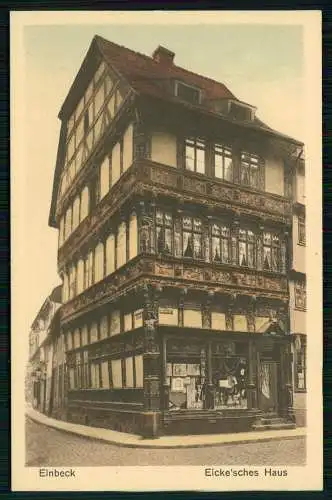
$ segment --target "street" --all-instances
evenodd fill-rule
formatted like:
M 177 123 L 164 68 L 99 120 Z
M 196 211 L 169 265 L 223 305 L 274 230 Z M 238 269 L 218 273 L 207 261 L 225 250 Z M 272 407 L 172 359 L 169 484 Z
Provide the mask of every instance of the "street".
M 262 466 L 269 465 L 273 466 L 284 465 L 305 465 L 305 438 L 288 439 L 244 444 L 231 444 L 212 447 L 177 449 L 138 449 L 122 447 L 73 435 L 44 426 L 27 418 L 26 423 L 26 465 L 35 467 L 44 466 L 72 467 L 89 466 L 96 466 L 179 465 L 253 465 Z

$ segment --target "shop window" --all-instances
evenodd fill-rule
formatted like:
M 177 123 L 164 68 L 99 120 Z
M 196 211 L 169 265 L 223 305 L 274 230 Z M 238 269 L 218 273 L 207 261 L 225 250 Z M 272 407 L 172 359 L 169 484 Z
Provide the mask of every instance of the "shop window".
M 111 360 L 112 375 L 113 387 L 116 388 L 122 388 L 123 384 L 122 383 L 122 362 L 121 358 L 116 360 Z
M 185 169 L 203 174 L 205 173 L 205 141 L 198 139 L 187 139 L 185 142 Z
M 240 178 L 241 184 L 249 186 L 254 188 L 258 188 L 259 182 L 259 158 L 255 155 L 248 153 L 242 153 L 241 156 L 240 174 Z
M 183 234 L 183 257 L 189 257 L 198 259 L 202 259 L 202 222 L 200 219 L 187 216 L 184 216 L 182 220 Z
M 215 398 L 214 405 L 215 409 L 224 409 L 228 408 L 241 409 L 247 409 L 247 358 L 236 356 L 212 357 L 212 367 L 213 383 L 215 387 Z
M 111 312 L 110 331 L 111 336 L 119 334 L 121 330 L 120 312 L 119 310 L 115 310 Z
M 239 265 L 241 266 L 253 268 L 255 265 L 255 237 L 254 233 L 250 230 L 244 229 L 239 229 L 238 245 Z
M 194 356 L 187 355 L 185 359 L 172 358 L 168 353 L 167 362 L 167 368 L 166 379 L 169 386 L 169 410 L 174 411 L 184 409 L 200 409 L 204 408 L 206 396 L 206 354 L 204 349 L 201 349 L 201 353 Z
M 134 387 L 134 383 L 133 364 L 133 359 L 131 356 L 125 358 L 125 386 L 128 388 L 132 388 Z
M 230 254 L 229 250 L 230 246 L 230 231 L 228 227 L 214 223 L 212 226 L 212 257 L 213 261 L 217 262 L 228 263 L 230 259 Z
M 303 245 L 305 245 L 306 241 L 305 221 L 305 217 L 303 216 L 299 216 L 298 219 L 298 244 Z
M 306 285 L 304 281 L 297 281 L 299 282 L 295 282 L 294 286 L 295 290 L 295 308 L 298 309 L 302 310 L 306 310 Z
M 142 388 L 143 386 L 143 355 L 136 355 L 135 358 L 135 366 L 136 384 L 136 388 Z
M 295 372 L 295 390 L 300 391 L 306 391 L 306 344 L 304 336 L 299 336 L 298 342 L 295 342 L 294 364 Z
M 233 171 L 232 152 L 231 148 L 216 144 L 214 147 L 214 173 L 215 177 L 231 182 L 233 181 Z
M 172 214 L 168 212 L 164 212 L 158 209 L 157 208 L 156 215 L 156 232 L 157 252 L 160 253 L 172 254 L 173 252 L 172 230 L 173 224 Z

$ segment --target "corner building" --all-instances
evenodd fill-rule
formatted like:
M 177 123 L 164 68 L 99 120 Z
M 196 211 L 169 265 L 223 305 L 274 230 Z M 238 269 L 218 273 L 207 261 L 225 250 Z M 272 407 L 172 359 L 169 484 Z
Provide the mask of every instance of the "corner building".
M 173 53 L 161 46 L 149 57 L 95 36 L 60 111 L 61 127 L 49 223 L 59 230 L 58 272 L 63 282 L 63 305 L 61 309 L 61 334 L 66 351 L 66 385 L 62 419 L 134 433 L 149 437 L 169 433 L 233 432 L 267 427 L 267 422 L 276 426 L 294 426 L 289 296 L 289 255 L 292 238 L 292 176 L 302 144 L 269 128 L 256 117 L 254 107 L 238 100 L 223 84 L 175 66 Z

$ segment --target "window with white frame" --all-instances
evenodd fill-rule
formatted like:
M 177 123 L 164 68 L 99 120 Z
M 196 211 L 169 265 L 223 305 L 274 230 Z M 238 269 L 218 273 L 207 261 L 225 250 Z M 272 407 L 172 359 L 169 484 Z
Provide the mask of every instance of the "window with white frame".
M 254 188 L 258 188 L 259 184 L 259 171 L 260 161 L 258 156 L 250 153 L 243 152 L 241 155 L 240 172 L 240 180 L 241 184 L 249 186 Z
M 255 237 L 254 232 L 248 229 L 239 229 L 238 244 L 239 265 L 241 266 L 254 268 L 255 264 Z
M 191 171 L 203 174 L 205 173 L 205 154 L 206 148 L 205 141 L 198 139 L 186 139 L 185 144 L 185 168 Z
M 197 218 L 193 218 L 189 216 L 184 216 L 182 219 L 183 241 L 183 256 L 201 259 L 203 257 L 202 240 L 203 242 L 202 227 L 202 223 L 201 219 Z
M 298 243 L 301 245 L 305 245 L 306 241 L 305 219 L 305 217 L 303 216 L 299 216 L 298 219 Z
M 172 236 L 173 230 L 173 220 L 171 212 L 167 212 L 157 209 L 156 214 L 156 238 L 157 252 L 162 253 L 173 254 L 173 240 Z
M 295 308 L 298 309 L 302 310 L 306 310 L 306 285 L 305 281 L 296 281 L 294 285 L 295 297 Z
M 215 144 L 214 147 L 214 173 L 215 177 L 231 182 L 233 181 L 233 168 L 232 153 L 232 149 L 223 145 Z
M 227 226 L 221 225 L 217 223 L 212 223 L 212 257 L 213 261 L 218 262 L 228 263 L 230 260 L 230 230 Z

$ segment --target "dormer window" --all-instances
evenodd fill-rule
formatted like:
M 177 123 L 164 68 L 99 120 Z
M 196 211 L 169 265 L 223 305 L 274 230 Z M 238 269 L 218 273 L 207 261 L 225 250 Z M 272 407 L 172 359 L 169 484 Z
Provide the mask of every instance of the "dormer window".
M 256 108 L 247 104 L 237 101 L 230 100 L 228 104 L 228 113 L 230 117 L 236 120 L 243 121 L 251 121 L 254 119 L 255 113 Z
M 200 89 L 190 86 L 181 82 L 175 82 L 175 96 L 182 100 L 183 100 L 192 104 L 200 104 L 201 100 L 201 93 Z

